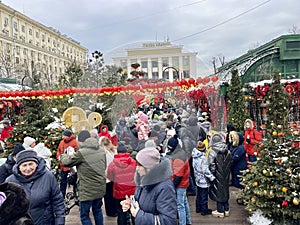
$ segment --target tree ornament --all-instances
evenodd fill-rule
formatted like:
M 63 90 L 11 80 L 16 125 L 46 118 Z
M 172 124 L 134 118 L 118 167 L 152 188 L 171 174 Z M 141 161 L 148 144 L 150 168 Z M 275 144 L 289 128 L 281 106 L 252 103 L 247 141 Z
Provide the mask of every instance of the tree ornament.
M 284 207 L 288 207 L 288 203 L 285 199 L 282 203 L 283 208 Z
M 256 180 L 253 184 L 253 186 L 257 187 L 258 186 L 258 182 Z
M 295 197 L 294 199 L 293 197 L 293 204 L 295 205 L 299 205 L 299 199 Z
M 263 172 L 263 174 L 267 174 L 267 170 L 264 169 Z
M 278 135 L 277 131 L 273 131 L 272 134 L 273 136 L 277 136 Z
M 286 172 L 289 174 L 293 173 L 291 172 L 293 171 L 289 168 L 285 170 L 287 171 Z
M 281 191 L 282 189 L 282 192 L 286 193 L 287 192 L 287 188 L 286 187 L 282 187 Z

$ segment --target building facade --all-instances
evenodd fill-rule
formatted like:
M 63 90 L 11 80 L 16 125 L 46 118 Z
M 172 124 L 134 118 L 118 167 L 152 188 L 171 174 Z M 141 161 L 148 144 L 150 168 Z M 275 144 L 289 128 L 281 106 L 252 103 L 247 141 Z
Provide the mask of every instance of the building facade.
M 181 45 L 173 45 L 169 42 L 159 42 L 149 42 L 139 43 L 139 46 L 125 49 L 124 56 L 112 57 L 114 65 L 120 66 L 123 70 L 127 72 L 129 78 L 133 77 L 130 72 L 134 70 L 131 65 L 137 63 L 140 65 L 139 70 L 145 73 L 146 78 L 151 79 L 163 79 L 171 81 L 178 79 L 190 78 L 191 77 L 196 77 L 197 70 L 196 59 L 197 53 L 185 51 Z
M 0 4 L 0 78 L 6 78 L 15 79 L 18 84 L 25 82 L 26 78 L 34 79 L 35 76 L 40 77 L 41 83 L 40 87 L 48 88 L 55 84 L 60 74 L 63 74 L 70 63 L 74 62 L 78 65 L 85 65 L 86 63 L 87 49 L 79 44 L 80 43 L 62 34 L 58 31 L 50 27 L 47 27 L 31 19 L 25 15 L 1 3 Z

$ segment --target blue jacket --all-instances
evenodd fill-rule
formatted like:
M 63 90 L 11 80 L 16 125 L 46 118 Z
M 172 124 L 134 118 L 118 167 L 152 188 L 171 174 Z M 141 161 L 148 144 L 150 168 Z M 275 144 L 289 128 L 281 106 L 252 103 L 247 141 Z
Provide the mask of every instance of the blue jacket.
M 232 154 L 233 163 L 231 167 L 231 171 L 232 170 L 239 172 L 242 170 L 246 170 L 247 169 L 246 152 L 246 151 L 243 144 L 244 140 L 244 138 L 242 134 L 238 132 L 231 132 L 230 135 L 231 143 L 230 148 L 231 156 Z
M 155 224 L 155 216 L 158 216 L 161 225 L 173 225 L 177 224 L 177 202 L 175 189 L 173 183 L 170 178 L 172 173 L 170 163 L 168 158 L 162 158 L 161 162 L 149 171 L 144 177 L 140 177 L 138 173 L 135 174 L 135 180 L 138 186 L 135 192 L 135 200 L 139 202 L 140 209 L 137 214 L 135 220 L 135 225 L 151 225 Z
M 22 176 L 18 169 L 18 164 L 14 165 L 13 170 L 13 174 L 9 176 L 6 180 L 6 182 L 11 182 L 19 184 L 23 187 L 30 200 L 30 208 L 29 213 L 33 220 L 35 225 L 61 225 L 65 224 L 65 209 L 64 200 L 57 181 L 53 173 L 46 168 L 46 164 L 44 158 L 39 158 L 39 164 L 35 173 L 30 178 L 26 178 Z

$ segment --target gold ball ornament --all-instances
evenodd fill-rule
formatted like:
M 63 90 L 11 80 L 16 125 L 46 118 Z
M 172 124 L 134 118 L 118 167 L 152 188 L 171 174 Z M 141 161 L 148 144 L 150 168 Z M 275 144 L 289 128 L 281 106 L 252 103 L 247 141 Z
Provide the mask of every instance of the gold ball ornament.
M 23 134 L 26 134 L 27 132 L 28 131 L 23 131 Z
M 251 200 L 252 203 L 255 203 L 256 202 L 256 198 L 254 197 L 252 197 Z
M 285 152 L 288 153 L 289 151 L 289 149 L 285 149 Z
M 293 171 L 289 168 L 285 170 L 287 171 L 286 172 L 289 174 L 293 173 L 291 172 Z
M 280 204 L 277 204 L 277 208 L 280 208 L 281 207 Z
M 270 199 L 271 198 L 274 198 L 274 194 L 272 190 L 271 190 L 269 194 Z
M 254 152 L 254 155 L 257 156 L 257 152 Z
M 287 192 L 287 188 L 286 187 L 282 187 L 281 191 L 282 189 L 282 192 L 286 193 Z
M 282 125 L 280 125 L 276 126 L 280 129 L 282 128 Z
M 267 174 L 267 170 L 264 169 L 262 172 L 264 173 L 262 174 Z
M 272 176 L 273 176 L 273 172 L 270 172 L 269 175 Z
M 253 181 L 253 186 L 257 187 L 258 186 L 258 182 L 256 180 L 254 183 Z
M 293 202 L 294 205 L 299 205 L 299 199 L 295 197 L 292 202 Z
M 23 121 L 19 124 L 24 125 L 24 122 Z
M 267 195 L 268 194 L 267 190 L 263 190 L 264 195 Z
M 277 131 L 273 131 L 272 134 L 273 136 L 277 136 L 278 135 Z

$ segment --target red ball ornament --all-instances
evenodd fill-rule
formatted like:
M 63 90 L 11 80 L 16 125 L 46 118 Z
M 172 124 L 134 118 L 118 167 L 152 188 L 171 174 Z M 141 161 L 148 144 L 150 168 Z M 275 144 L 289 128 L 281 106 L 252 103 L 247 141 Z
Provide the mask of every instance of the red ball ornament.
M 282 203 L 282 207 L 288 207 L 288 203 L 285 199 Z

